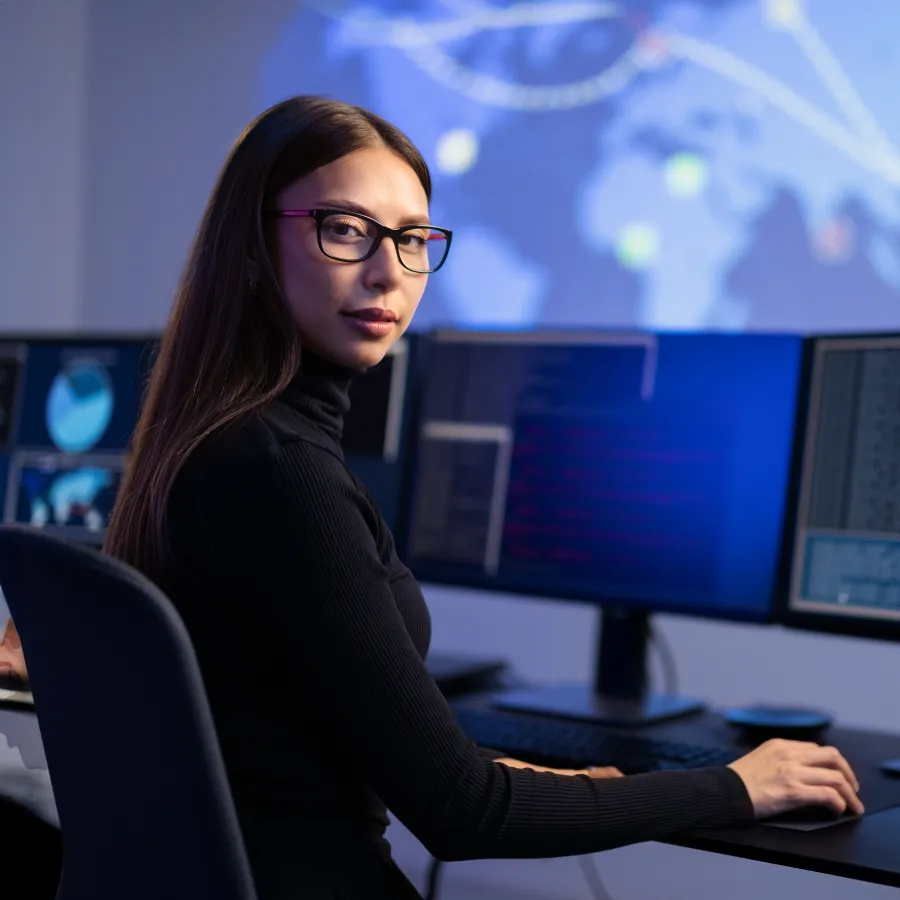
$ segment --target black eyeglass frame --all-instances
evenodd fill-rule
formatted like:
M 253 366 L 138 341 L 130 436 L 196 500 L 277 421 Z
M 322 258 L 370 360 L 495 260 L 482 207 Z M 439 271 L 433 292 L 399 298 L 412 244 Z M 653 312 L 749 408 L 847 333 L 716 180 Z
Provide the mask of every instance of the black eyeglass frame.
M 362 262 L 370 258 L 377 251 L 386 236 L 393 241 L 399 262 L 407 270 L 415 274 L 434 274 L 443 266 L 448 257 L 453 234 L 451 230 L 424 224 L 412 224 L 396 228 L 391 228 L 368 216 L 356 212 L 334 208 L 316 208 L 318 209 L 294 210 L 271 209 L 266 211 L 266 215 L 278 218 L 296 218 L 303 217 L 315 219 L 317 229 L 317 240 L 320 251 L 328 258 L 339 262 L 352 263 Z M 356 218 L 371 224 L 376 229 L 376 236 L 371 248 L 363 257 L 348 259 L 335 256 L 325 251 L 322 241 L 321 227 L 324 219 L 332 215 L 341 215 Z M 440 263 L 434 269 L 422 270 L 414 269 L 403 260 L 399 246 L 399 238 L 405 233 L 422 229 L 438 232 L 446 241 L 444 255 Z

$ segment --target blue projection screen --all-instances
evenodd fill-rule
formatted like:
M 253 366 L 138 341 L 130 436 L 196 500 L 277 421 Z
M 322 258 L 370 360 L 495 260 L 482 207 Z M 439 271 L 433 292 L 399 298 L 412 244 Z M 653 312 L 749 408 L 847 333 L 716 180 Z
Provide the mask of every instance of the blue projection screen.
M 662 0 L 620 3 L 603 0 L 405 0 L 304 0 L 267 50 L 260 73 L 261 107 L 297 93 L 323 93 L 365 105 L 400 125 L 423 150 L 436 178 L 432 221 L 456 231 L 450 262 L 430 283 L 415 326 L 635 326 L 670 329 L 896 329 L 900 283 L 900 113 L 893 86 L 900 83 L 900 3 L 893 0 Z

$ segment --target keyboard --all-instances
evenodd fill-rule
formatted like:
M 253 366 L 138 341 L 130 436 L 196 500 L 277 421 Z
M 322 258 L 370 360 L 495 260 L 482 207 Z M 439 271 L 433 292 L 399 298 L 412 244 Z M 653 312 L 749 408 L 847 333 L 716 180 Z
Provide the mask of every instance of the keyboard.
M 630 735 L 621 734 L 591 723 L 514 713 L 487 708 L 461 707 L 456 710 L 457 719 L 467 735 L 479 745 L 507 753 L 511 757 L 538 765 L 557 768 L 614 767 L 626 775 L 665 770 L 681 770 L 725 765 L 736 760 L 740 754 L 725 749 Z

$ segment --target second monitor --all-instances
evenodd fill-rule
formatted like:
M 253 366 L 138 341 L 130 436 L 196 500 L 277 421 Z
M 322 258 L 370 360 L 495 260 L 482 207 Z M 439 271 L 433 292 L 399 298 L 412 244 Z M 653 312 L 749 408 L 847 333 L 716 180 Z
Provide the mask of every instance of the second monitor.
M 791 582 L 784 617 L 787 624 L 795 627 L 882 639 L 900 640 L 900 335 L 824 336 L 812 341 L 809 416 L 805 432 Z
M 423 390 L 404 558 L 421 580 L 595 604 L 604 609 L 594 684 L 507 694 L 503 704 L 611 722 L 655 721 L 699 709 L 699 701 L 647 690 L 646 651 L 651 613 L 664 612 L 757 622 L 771 622 L 784 570 L 784 523 L 796 437 L 804 342 L 799 336 L 781 335 L 477 332 L 447 331 L 433 334 L 428 379 Z

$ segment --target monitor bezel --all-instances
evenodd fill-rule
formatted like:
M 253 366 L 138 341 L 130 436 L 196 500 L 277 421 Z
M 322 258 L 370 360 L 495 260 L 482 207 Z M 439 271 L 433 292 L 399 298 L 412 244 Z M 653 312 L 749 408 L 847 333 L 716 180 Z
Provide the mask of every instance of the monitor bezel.
M 792 476 L 791 514 L 785 556 L 785 573 L 778 605 L 780 623 L 789 630 L 891 642 L 900 641 L 900 619 L 893 622 L 870 616 L 838 615 L 793 608 L 795 580 L 800 577 L 797 562 L 801 549 L 799 542 L 804 501 L 804 480 L 807 456 L 811 448 L 813 411 L 812 407 L 818 349 L 825 343 L 851 343 L 861 341 L 900 340 L 900 331 L 869 331 L 852 333 L 832 332 L 810 334 L 806 335 L 805 386 L 802 401 L 802 432 L 795 456 L 795 470 Z

